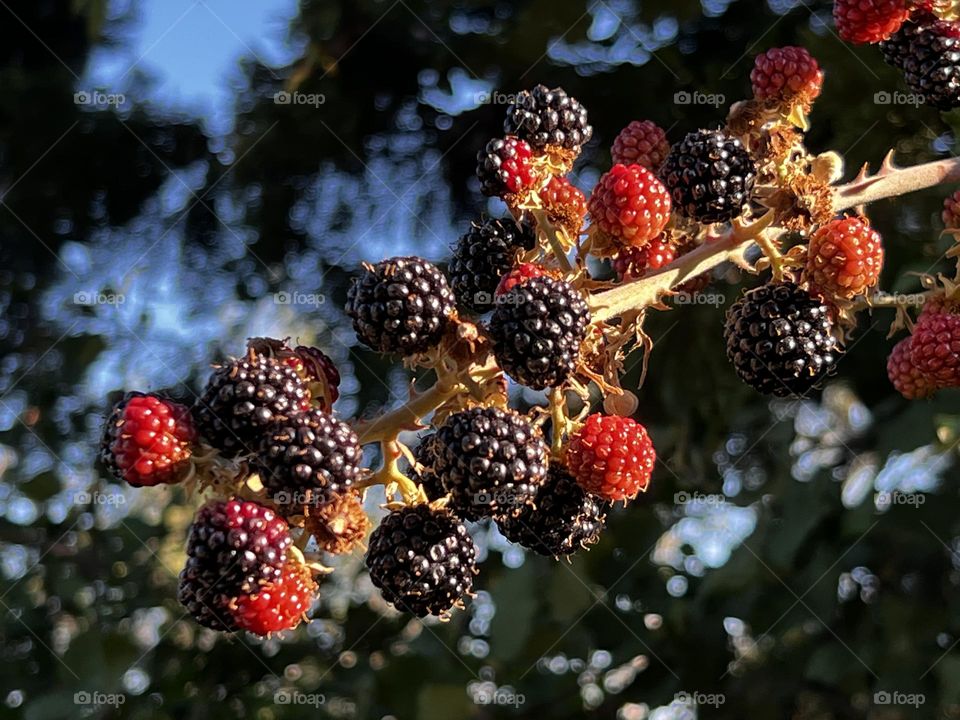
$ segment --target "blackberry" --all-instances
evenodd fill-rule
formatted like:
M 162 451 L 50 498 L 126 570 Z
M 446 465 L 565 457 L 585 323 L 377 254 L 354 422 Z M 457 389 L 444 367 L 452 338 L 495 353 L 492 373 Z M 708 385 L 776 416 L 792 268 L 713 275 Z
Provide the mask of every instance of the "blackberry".
M 202 436 L 225 456 L 234 457 L 251 453 L 255 449 L 262 430 L 277 418 L 299 413 L 309 407 L 310 394 L 307 386 L 295 370 L 280 359 L 264 356 L 250 349 L 246 356 L 221 366 L 214 372 L 201 396 L 197 400 L 193 410 L 197 428 Z
M 727 355 L 742 380 L 760 392 L 780 397 L 801 396 L 834 371 L 841 352 L 833 333 L 834 322 L 831 308 L 793 283 L 776 283 L 772 282 L 744 293 L 727 312 L 725 331 Z
M 560 466 L 550 466 L 547 479 L 540 491 L 535 506 L 526 506 L 515 516 L 498 518 L 497 523 L 503 535 L 508 539 L 541 555 L 557 557 L 574 553 L 580 549 L 596 542 L 604 526 L 606 505 L 601 499 L 585 492 L 567 470 Z
M 550 146 L 557 146 L 579 155 L 583 145 L 591 139 L 593 130 L 588 121 L 587 110 L 574 98 L 570 96 L 561 88 L 549 89 L 540 83 L 531 90 L 519 92 L 514 102 L 508 107 L 504 127 L 504 132 L 526 141 L 532 148 L 543 150 Z
M 461 306 L 480 314 L 484 313 L 493 308 L 493 295 L 502 276 L 512 268 L 518 249 L 530 250 L 536 245 L 536 237 L 531 227 L 517 225 L 514 221 L 491 218 L 478 223 L 471 223 L 471 227 L 458 241 L 448 268 L 450 283 L 458 302 Z
M 252 458 L 251 466 L 258 473 L 265 488 L 278 505 L 293 512 L 307 505 L 324 504 L 333 496 L 348 490 L 359 479 L 361 472 L 362 451 L 356 434 L 349 426 L 316 407 L 303 413 L 276 422 L 263 433 L 257 454 Z
M 740 140 L 721 131 L 699 130 L 688 134 L 683 140 L 673 146 L 660 172 L 660 176 L 669 191 L 675 208 L 684 216 L 702 223 L 726 222 L 740 216 L 749 200 L 756 178 L 756 165 Z
M 291 348 L 286 341 L 272 338 L 259 337 L 248 339 L 248 347 L 260 354 L 270 357 L 277 357 L 295 369 L 311 389 L 312 400 L 325 409 L 329 408 L 339 397 L 340 374 L 333 360 L 319 348 L 301 345 Z
M 450 499 L 450 507 L 463 519 L 472 520 L 496 514 L 511 514 L 534 501 L 547 473 L 548 449 L 539 430 L 516 411 L 477 407 L 452 414 L 438 429 L 434 469 Z
M 887 63 L 901 70 L 911 91 L 923 97 L 926 103 L 944 112 L 960 106 L 960 23 L 943 21 L 930 14 L 923 13 L 906 23 L 888 40 L 881 43 L 881 51 Z
M 230 603 L 238 596 L 257 592 L 260 587 L 280 580 L 287 550 L 291 542 L 287 523 L 271 510 L 256 503 L 231 499 L 227 501 L 212 501 L 198 511 L 191 528 L 187 545 L 187 562 L 179 577 L 178 599 L 200 624 L 218 630 L 235 630 L 236 626 L 231 616 Z
M 438 345 L 454 311 L 454 296 L 442 272 L 430 262 L 418 257 L 399 257 L 364 266 L 362 275 L 355 279 L 348 293 L 346 312 L 353 320 L 354 328 L 360 340 L 373 349 L 383 353 L 398 352 L 406 356 L 426 351 Z
M 476 547 L 463 524 L 450 511 L 431 509 L 426 503 L 396 510 L 385 517 L 371 535 L 366 561 L 372 583 L 381 590 L 384 599 L 401 609 L 422 618 L 429 614 L 445 616 L 460 599 L 471 591 L 476 570 Z
M 478 153 L 476 174 L 481 186 L 481 191 L 485 196 L 494 197 L 509 198 L 513 196 L 524 196 L 532 189 L 537 179 L 532 166 L 533 153 L 529 145 L 515 137 L 491 139 Z
M 530 388 L 539 389 L 560 385 L 574 370 L 590 318 L 588 307 L 581 294 L 565 281 L 546 275 L 523 282 L 497 298 L 495 310 L 490 323 L 490 332 L 494 342 L 494 353 L 500 367 L 516 381 Z

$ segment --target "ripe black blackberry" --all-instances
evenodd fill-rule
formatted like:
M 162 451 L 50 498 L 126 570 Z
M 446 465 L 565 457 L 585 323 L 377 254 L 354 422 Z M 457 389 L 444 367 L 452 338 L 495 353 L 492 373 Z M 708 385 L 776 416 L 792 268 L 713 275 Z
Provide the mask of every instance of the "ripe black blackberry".
M 212 501 L 199 510 L 192 525 L 187 544 L 187 562 L 179 577 L 178 598 L 200 624 L 218 630 L 236 630 L 229 607 L 231 600 L 240 595 L 254 593 L 261 585 L 278 581 L 281 577 L 287 549 L 292 544 L 287 523 L 271 510 L 258 504 L 233 498 L 226 501 Z
M 587 110 L 574 98 L 569 96 L 561 87 L 550 89 L 540 83 L 531 90 L 518 92 L 514 103 L 508 107 L 504 127 L 505 134 L 517 136 L 537 150 L 543 150 L 550 146 L 557 146 L 578 154 L 592 136 L 592 128 L 588 121 Z
M 660 176 L 670 193 L 675 208 L 684 216 L 702 223 L 726 222 L 740 216 L 749 200 L 756 178 L 756 165 L 740 140 L 717 130 L 700 130 L 687 134 L 684 139 L 673 146 L 660 172 Z
M 275 422 L 263 433 L 257 454 L 252 458 L 251 466 L 260 475 L 262 483 L 272 498 L 284 512 L 294 513 L 306 505 L 325 504 L 331 497 L 344 493 L 360 479 L 362 452 L 356 433 L 346 424 L 334 418 L 321 409 L 315 408 Z
M 539 430 L 517 411 L 478 407 L 452 414 L 438 429 L 434 469 L 450 499 L 450 506 L 461 518 L 473 520 L 497 514 L 512 514 L 534 501 L 547 473 L 548 449 Z
M 458 241 L 448 268 L 451 286 L 460 305 L 481 315 L 493 308 L 494 293 L 502 276 L 511 269 L 519 249 L 532 249 L 537 241 L 532 227 L 518 225 L 514 220 L 490 218 L 479 223 L 471 223 L 471 227 Z
M 437 454 L 440 448 L 439 443 L 439 437 L 437 433 L 431 433 L 423 438 L 413 452 L 415 460 L 422 466 L 422 472 L 418 476 L 414 471 L 409 474 L 418 483 L 422 485 L 428 500 L 433 501 L 443 498 L 447 494 L 436 472 Z
M 353 325 L 359 339 L 373 349 L 383 353 L 398 353 L 407 356 L 426 351 L 439 343 L 454 311 L 454 296 L 442 272 L 430 262 L 418 257 L 398 257 L 379 262 L 375 265 L 365 264 L 363 273 L 355 279 L 348 293 L 347 313 L 353 320 Z
M 821 380 L 834 371 L 841 352 L 833 333 L 834 320 L 830 307 L 795 284 L 771 282 L 744 293 L 727 312 L 725 331 L 727 355 L 742 380 L 760 392 L 781 397 L 804 395 Z
M 262 430 L 277 418 L 298 413 L 309 407 L 310 395 L 307 385 L 294 369 L 280 359 L 264 356 L 250 349 L 245 357 L 234 360 L 218 368 L 211 377 L 204 391 L 194 405 L 193 412 L 197 428 L 206 441 L 228 458 L 248 454 L 255 451 Z
M 569 555 L 597 541 L 604 526 L 606 505 L 603 500 L 585 492 L 564 467 L 552 465 L 545 483 L 538 494 L 535 506 L 524 506 L 518 515 L 496 518 L 502 534 L 510 540 L 542 555 L 556 557 Z
M 907 84 L 913 92 L 924 97 L 925 102 L 941 110 L 946 111 L 960 106 L 960 23 L 943 21 L 928 13 L 920 13 L 906 23 L 888 40 L 879 44 L 885 61 L 903 72 Z
M 476 570 L 476 547 L 463 524 L 450 512 L 421 504 L 394 511 L 386 516 L 370 536 L 366 562 L 373 584 L 380 589 L 384 598 L 398 608 L 420 617 L 428 615 L 444 615 L 465 595 L 471 591 Z
M 548 276 L 540 276 L 523 282 L 497 297 L 495 310 L 490 323 L 490 332 L 494 342 L 494 353 L 500 367 L 517 382 L 534 389 L 557 386 L 567 378 L 575 367 L 590 318 L 588 307 L 580 293 L 565 281 Z

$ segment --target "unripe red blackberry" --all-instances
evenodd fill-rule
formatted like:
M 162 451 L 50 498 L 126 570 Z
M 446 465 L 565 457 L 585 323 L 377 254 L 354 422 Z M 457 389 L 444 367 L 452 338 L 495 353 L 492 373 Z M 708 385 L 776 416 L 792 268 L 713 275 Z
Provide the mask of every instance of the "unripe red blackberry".
M 533 154 L 529 144 L 515 137 L 491 139 L 478 154 L 477 176 L 481 185 L 481 190 L 484 195 L 491 197 L 509 198 L 513 196 L 523 196 L 535 187 L 537 178 L 532 165 Z
M 740 216 L 750 201 L 756 178 L 756 165 L 740 140 L 721 131 L 700 130 L 690 133 L 674 146 L 659 173 L 670 193 L 674 208 L 684 216 L 701 223 L 727 222 Z
M 887 63 L 901 70 L 911 91 L 923 97 L 926 103 L 944 112 L 960 106 L 960 22 L 948 22 L 922 12 L 904 24 L 889 40 L 881 44 L 881 50 Z
M 939 312 L 922 313 L 914 327 L 910 348 L 910 359 L 917 369 L 940 387 L 960 387 L 960 315 L 945 307 Z
M 640 165 L 655 173 L 659 170 L 670 151 L 670 144 L 667 139 L 665 131 L 656 124 L 648 120 L 640 121 L 634 120 L 618 134 L 611 149 L 611 155 L 614 164 L 630 165 Z
M 887 373 L 891 382 L 899 393 L 905 398 L 910 400 L 930 397 L 937 389 L 936 382 L 927 377 L 913 362 L 910 357 L 911 353 L 912 337 L 907 337 L 897 343 L 892 350 L 887 362 Z
M 525 505 L 516 516 L 497 517 L 497 523 L 503 535 L 512 542 L 519 544 L 541 555 L 556 557 L 569 555 L 596 542 L 604 526 L 606 503 L 599 498 L 585 492 L 565 468 L 558 465 L 551 465 L 547 479 L 538 495 L 535 505 Z
M 198 430 L 208 443 L 219 450 L 225 457 L 236 457 L 254 452 L 263 429 L 277 418 L 299 413 L 309 406 L 310 394 L 306 384 L 293 368 L 278 358 L 266 357 L 250 349 L 245 357 L 234 360 L 216 369 L 203 392 L 194 405 L 193 412 Z
M 524 140 L 535 150 L 544 151 L 550 146 L 561 148 L 577 155 L 592 136 L 592 128 L 589 123 L 586 109 L 574 98 L 570 96 L 560 87 L 550 89 L 541 84 L 530 90 L 517 93 L 515 101 L 508 107 L 504 127 L 504 132 Z
M 944 200 L 944 208 L 942 214 L 942 218 L 945 228 L 955 230 L 960 228 L 960 190 L 951 195 Z
M 677 257 L 677 248 L 668 237 L 662 235 L 641 248 L 622 248 L 613 262 L 613 266 L 617 275 L 621 280 L 626 281 L 643 277 L 646 273 L 655 271 L 671 263 Z
M 187 562 L 180 574 L 178 598 L 198 623 L 216 630 L 233 630 L 237 627 L 230 608 L 232 599 L 244 594 L 253 594 L 261 587 L 280 580 L 291 540 L 286 522 L 271 510 L 253 502 L 232 499 L 225 501 L 211 501 L 199 510 L 191 527 L 187 545 Z
M 780 397 L 803 396 L 835 370 L 840 352 L 834 333 L 833 310 L 819 299 L 792 283 L 771 282 L 744 293 L 728 311 L 725 329 L 727 355 L 741 379 L 759 392 Z
M 261 355 L 278 358 L 294 369 L 308 385 L 311 391 L 311 400 L 318 406 L 324 409 L 330 409 L 339 396 L 340 374 L 332 359 L 319 348 L 301 345 L 290 347 L 286 341 L 273 338 L 258 337 L 248 340 L 248 348 Z
M 272 583 L 262 586 L 253 594 L 238 596 L 231 605 L 233 619 L 238 628 L 262 636 L 294 628 L 298 626 L 313 602 L 318 587 L 308 567 L 297 562 L 289 562 L 283 567 L 280 579 Z
M 833 13 L 838 33 L 842 40 L 855 44 L 878 43 L 892 36 L 910 15 L 911 9 L 906 0 L 834 0 Z
M 596 413 L 587 417 L 582 426 L 570 437 L 565 454 L 565 460 L 571 474 L 585 491 L 610 501 L 630 500 L 648 488 L 655 464 L 656 454 L 653 444 L 644 426 L 631 418 Z
M 131 392 L 114 406 L 103 428 L 100 449 L 100 458 L 104 465 L 117 480 L 125 481 L 134 486 L 148 486 L 177 483 L 189 472 L 192 447 L 197 442 L 197 434 L 189 408 L 157 395 Z
M 322 505 L 334 497 L 347 491 L 360 479 L 362 454 L 356 433 L 349 426 L 316 407 L 307 411 L 276 422 L 266 428 L 261 438 L 258 451 L 251 461 L 251 468 L 260 475 L 261 481 L 274 502 L 287 514 L 296 514 L 305 506 Z
M 539 193 L 540 198 L 548 218 L 551 222 L 564 228 L 572 240 L 580 236 L 588 210 L 587 203 L 584 193 L 574 186 L 565 178 L 554 175 L 550 179 L 547 184 Z
M 476 547 L 465 526 L 449 511 L 422 504 L 392 511 L 371 534 L 366 560 L 372 583 L 381 590 L 384 599 L 403 611 L 422 617 L 429 615 L 446 616 L 455 604 L 471 591 L 476 570 Z
M 815 58 L 805 48 L 789 46 L 781 48 L 773 48 L 756 56 L 751 76 L 751 80 L 754 97 L 759 100 L 769 100 L 790 103 L 796 101 L 808 104 L 820 95 L 824 74 Z
M 454 413 L 437 430 L 437 442 L 434 469 L 450 499 L 450 507 L 461 517 L 471 521 L 488 516 L 518 512 L 523 505 L 533 503 L 547 475 L 548 449 L 539 430 L 523 416 L 511 410 L 478 407 Z
M 867 291 L 877 283 L 882 269 L 884 255 L 881 237 L 866 221 L 858 217 L 846 217 L 831 221 L 817 230 L 810 239 L 803 277 L 811 286 L 831 297 L 850 299 Z
M 493 308 L 495 291 L 503 275 L 510 270 L 519 251 L 532 249 L 537 242 L 533 227 L 517 225 L 512 219 L 489 218 L 479 223 L 471 223 L 470 229 L 459 239 L 448 267 L 451 286 L 460 305 L 479 314 L 483 314 Z
M 589 213 L 592 220 L 616 245 L 641 247 L 657 237 L 663 230 L 669 220 L 671 209 L 671 199 L 665 187 L 652 172 L 638 165 L 625 165 L 617 164 L 601 177 L 588 202 Z
M 590 315 L 586 302 L 578 291 L 566 281 L 543 275 L 523 282 L 499 297 L 489 327 L 494 345 L 494 354 L 500 367 L 517 382 L 535 389 L 557 387 L 574 371 L 590 319 Z
M 441 271 L 431 263 L 419 257 L 398 257 L 379 262 L 375 265 L 365 264 L 362 274 L 354 280 L 349 290 L 346 311 L 360 340 L 374 350 L 384 353 L 398 353 L 408 356 L 427 351 L 439 344 L 455 310 L 454 295 Z

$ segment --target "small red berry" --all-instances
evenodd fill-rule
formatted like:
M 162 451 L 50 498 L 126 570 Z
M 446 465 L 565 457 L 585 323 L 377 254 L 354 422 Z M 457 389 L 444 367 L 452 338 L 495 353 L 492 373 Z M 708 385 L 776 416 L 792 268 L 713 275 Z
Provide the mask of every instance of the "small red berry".
M 598 413 L 589 416 L 581 427 L 571 436 L 566 452 L 566 463 L 571 473 L 584 490 L 612 501 L 631 499 L 648 487 L 655 463 L 656 455 L 653 445 L 643 425 L 629 418 Z
M 941 387 L 960 387 L 960 315 L 949 311 L 922 313 L 914 328 L 910 349 L 910 359 L 917 369 Z
M 495 296 L 499 297 L 512 290 L 515 286 L 532 278 L 539 277 L 551 274 L 547 269 L 539 265 L 531 263 L 524 263 L 511 270 L 502 277 L 495 291 Z
M 910 359 L 912 342 L 912 336 L 902 339 L 892 350 L 887 362 L 887 371 L 889 379 L 899 393 L 906 399 L 916 399 L 930 397 L 937 389 L 936 384 L 922 372 L 917 367 Z
M 616 164 L 630 165 L 634 164 L 642 166 L 654 172 L 658 171 L 669 153 L 671 146 L 667 139 L 665 131 L 652 121 L 646 120 L 642 121 L 634 120 L 618 134 L 611 149 L 612 160 Z
M 855 44 L 878 43 L 891 37 L 910 16 L 911 10 L 906 0 L 835 0 L 833 12 L 839 36 L 845 41 Z
M 960 190 L 951 195 L 944 200 L 944 208 L 942 214 L 942 218 L 945 228 L 955 230 L 960 229 Z
M 482 192 L 488 196 L 520 195 L 533 188 L 536 179 L 531 163 L 533 155 L 531 148 L 527 143 L 514 137 L 509 136 L 502 139 L 492 139 L 478 154 L 477 176 L 480 181 Z
M 824 75 L 818 63 L 804 47 L 792 47 L 773 48 L 757 56 L 750 76 L 755 99 L 761 100 L 774 100 L 788 102 L 798 99 L 808 104 L 817 97 L 821 92 Z
M 550 221 L 564 227 L 571 238 L 577 238 L 580 234 L 587 211 L 587 203 L 583 192 L 571 184 L 566 178 L 552 175 L 546 186 L 539 193 L 544 208 Z
M 831 296 L 849 299 L 861 294 L 877 283 L 883 263 L 884 254 L 880 235 L 863 219 L 856 217 L 848 217 L 834 220 L 821 227 L 810 240 L 804 278 L 814 287 Z
M 295 628 L 300 623 L 313 601 L 317 588 L 308 567 L 296 562 L 289 562 L 283 567 L 281 578 L 275 582 L 261 586 L 255 594 L 243 595 L 236 597 L 231 607 L 233 618 L 238 628 L 263 636 L 272 633 Z
M 105 465 L 118 480 L 124 480 L 135 486 L 149 486 L 178 483 L 189 470 L 193 444 L 197 442 L 197 433 L 188 407 L 153 394 L 130 393 L 114 407 L 105 425 L 101 449 L 101 456 Z
M 591 218 L 604 233 L 613 238 L 616 244 L 643 247 L 662 232 L 670 218 L 671 202 L 669 192 L 651 171 L 639 165 L 627 165 L 617 164 L 601 177 L 590 198 L 588 205 Z
M 614 269 L 620 279 L 626 281 L 642 277 L 648 272 L 660 269 L 674 260 L 677 255 L 677 249 L 668 238 L 662 236 L 653 240 L 642 248 L 635 248 L 631 247 L 620 250 L 613 262 Z

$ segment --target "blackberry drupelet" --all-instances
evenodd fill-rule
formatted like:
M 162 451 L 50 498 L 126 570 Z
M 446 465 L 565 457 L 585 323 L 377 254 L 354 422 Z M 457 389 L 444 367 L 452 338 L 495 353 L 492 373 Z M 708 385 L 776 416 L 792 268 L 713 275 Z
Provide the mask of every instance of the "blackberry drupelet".
M 461 517 L 470 521 L 496 514 L 512 514 L 534 501 L 547 473 L 548 449 L 539 430 L 517 411 L 478 407 L 454 413 L 439 427 L 434 468 L 445 490 L 450 496 L 450 507 Z
M 492 309 L 494 292 L 503 275 L 510 270 L 520 249 L 530 250 L 536 245 L 536 237 L 531 227 L 518 225 L 511 219 L 489 218 L 479 223 L 471 223 L 471 227 L 459 240 L 455 247 L 448 269 L 450 283 L 459 305 L 477 313 L 482 314 Z
M 193 412 L 198 430 L 208 443 L 219 450 L 224 456 L 233 457 L 249 454 L 255 450 L 263 429 L 276 419 L 301 412 L 309 406 L 310 394 L 307 385 L 294 369 L 280 359 L 264 356 L 250 349 L 246 356 L 219 367 L 211 377 L 203 393 L 194 405 Z
M 528 280 L 499 296 L 490 324 L 490 332 L 494 342 L 494 353 L 500 367 L 517 382 L 534 389 L 557 386 L 563 382 L 574 370 L 590 318 L 588 307 L 580 293 L 565 281 L 547 275 Z
M 508 539 L 542 555 L 556 557 L 569 555 L 597 541 L 604 526 L 606 505 L 601 499 L 585 492 L 563 466 L 552 465 L 545 483 L 538 494 L 536 505 L 523 507 L 518 515 L 497 518 L 497 523 L 503 535 Z
M 532 148 L 543 150 L 550 146 L 557 146 L 579 155 L 583 145 L 591 139 L 593 130 L 588 121 L 587 110 L 574 98 L 570 96 L 561 88 L 549 89 L 541 84 L 528 91 L 520 91 L 515 100 L 508 108 L 504 126 L 504 132 L 526 141 Z
M 362 453 L 356 433 L 349 426 L 316 407 L 305 412 L 274 423 L 263 434 L 257 454 L 252 458 L 251 466 L 258 473 L 265 488 L 273 500 L 285 511 L 294 513 L 306 505 L 322 505 L 332 497 L 348 490 L 360 478 Z
M 725 329 L 727 356 L 743 381 L 760 392 L 780 397 L 802 396 L 835 370 L 841 351 L 833 334 L 834 321 L 830 307 L 795 284 L 772 282 L 744 293 L 728 311 Z
M 353 325 L 359 339 L 373 349 L 383 353 L 399 353 L 406 356 L 424 352 L 438 345 L 454 311 L 454 295 L 441 271 L 431 263 L 419 257 L 397 257 L 364 267 L 364 272 L 354 280 L 348 294 L 346 312 L 353 320 Z
M 187 562 L 180 574 L 178 596 L 181 603 L 201 625 L 218 630 L 235 630 L 236 626 L 229 608 L 231 600 L 241 595 L 255 593 L 261 586 L 280 581 L 287 548 L 291 542 L 287 523 L 271 510 L 253 502 L 231 499 L 227 501 L 212 501 L 199 510 L 192 525 L 187 544 Z
M 660 172 L 661 177 L 670 193 L 674 208 L 684 216 L 702 223 L 727 222 L 740 216 L 749 201 L 756 177 L 756 165 L 740 140 L 721 131 L 700 130 L 690 133 L 673 147 Z
M 445 615 L 460 599 L 471 591 L 476 570 L 476 546 L 462 523 L 451 512 L 421 504 L 396 510 L 385 517 L 371 535 L 366 561 L 372 583 L 380 589 L 384 598 L 399 609 L 421 617 L 428 615 Z
M 943 21 L 928 13 L 921 13 L 907 22 L 888 40 L 880 44 L 885 61 L 903 72 L 907 84 L 913 92 L 924 97 L 925 102 L 944 112 L 960 106 L 960 22 Z

